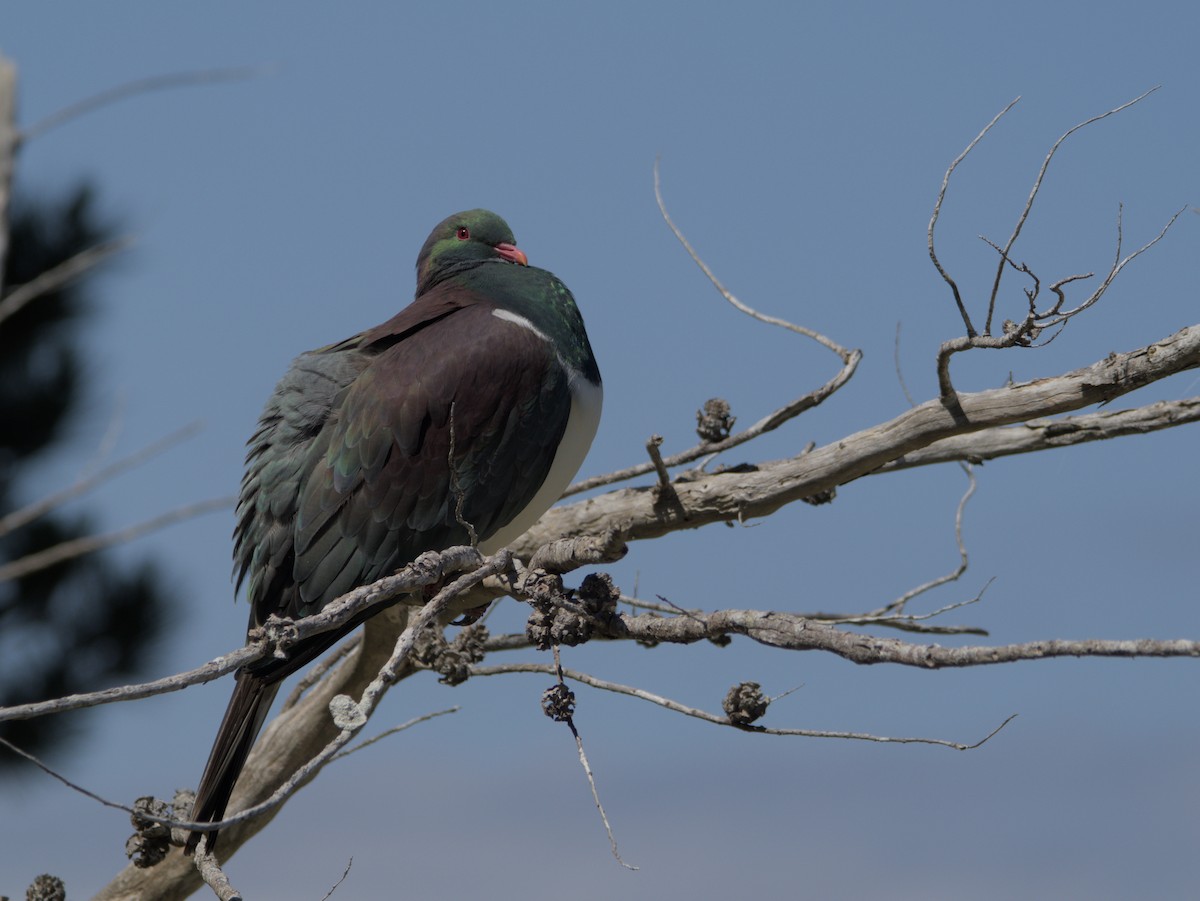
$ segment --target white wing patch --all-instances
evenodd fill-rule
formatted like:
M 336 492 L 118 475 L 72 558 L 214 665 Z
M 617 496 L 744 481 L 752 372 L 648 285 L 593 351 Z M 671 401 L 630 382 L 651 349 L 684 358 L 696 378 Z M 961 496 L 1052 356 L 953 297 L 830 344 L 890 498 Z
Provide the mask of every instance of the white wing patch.
M 494 309 L 491 314 L 498 318 L 515 324 L 532 332 L 538 336 L 543 340 L 549 342 L 550 339 L 528 320 L 524 317 L 510 311 L 502 309 Z

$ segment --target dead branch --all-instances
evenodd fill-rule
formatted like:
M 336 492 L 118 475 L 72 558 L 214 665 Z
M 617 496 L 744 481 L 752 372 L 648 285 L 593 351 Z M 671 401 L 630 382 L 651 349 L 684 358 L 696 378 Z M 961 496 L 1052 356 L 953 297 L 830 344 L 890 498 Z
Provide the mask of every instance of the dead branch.
M 944 342 L 939 349 L 936 366 L 940 391 L 943 399 L 951 399 L 955 393 L 949 374 L 950 359 L 954 354 L 975 348 L 1002 349 L 1013 347 L 1032 347 L 1042 331 L 1048 328 L 1061 328 L 1073 317 L 1094 305 L 1106 292 L 1123 268 L 1162 239 L 1187 207 L 1176 212 L 1155 237 L 1124 258 L 1121 257 L 1122 231 L 1119 214 L 1116 259 L 1102 282 L 1088 298 L 1072 309 L 1063 311 L 1065 296 L 1063 285 L 1091 277 L 1091 274 L 1067 276 L 1054 283 L 1050 288 L 1058 300 L 1047 310 L 1039 311 L 1037 307 L 1039 282 L 1034 275 L 1035 287 L 1027 292 L 1028 310 L 1024 319 L 1019 323 L 1005 320 L 1003 336 L 980 335 L 959 337 Z M 1028 273 L 1028 268 L 1022 264 L 1018 269 Z
M 0 323 L 12 316 L 27 304 L 69 283 L 133 244 L 133 237 L 125 236 L 103 242 L 80 252 L 42 273 L 32 280 L 12 289 L 0 301 Z
M 958 750 L 971 750 L 981 746 L 1009 723 L 1013 717 L 1009 717 L 981 740 L 968 744 L 932 738 L 884 736 L 867 733 L 821 730 L 777 728 L 754 725 L 739 725 L 730 721 L 729 716 L 720 716 L 673 700 L 639 688 L 609 681 L 575 670 L 563 668 L 561 672 L 565 678 L 599 689 L 636 698 L 678 713 L 717 725 L 765 735 L 842 739 L 883 743 L 912 743 L 938 745 Z M 476 666 L 471 668 L 472 676 L 489 676 L 519 673 L 556 674 L 554 665 L 531 663 L 512 663 L 492 666 Z
M 845 348 L 818 332 L 777 317 L 761 313 L 740 300 L 726 288 L 692 247 L 686 237 L 670 217 L 662 197 L 658 160 L 654 167 L 655 196 L 663 219 L 690 256 L 725 300 L 740 311 L 760 322 L 780 327 L 815 341 L 839 357 L 843 365 L 837 374 L 822 386 L 795 399 L 764 417 L 745 430 L 718 441 L 702 441 L 699 445 L 654 462 L 640 464 L 610 473 L 582 480 L 569 486 L 563 497 L 611 484 L 617 483 L 656 471 L 659 463 L 668 469 L 736 447 L 772 430 L 821 403 L 845 385 L 854 374 L 862 357 L 861 350 Z
M 621 857 L 613 830 L 600 798 L 593 771 L 587 756 L 581 736 L 574 722 L 575 694 L 566 686 L 559 648 L 556 644 L 552 649 L 554 662 L 552 673 L 558 681 L 552 688 L 543 693 L 542 702 L 543 712 L 552 719 L 567 725 L 575 741 L 580 762 L 609 841 L 611 853 L 618 863 L 627 869 L 635 871 L 640 868 L 629 864 Z
M 1127 436 L 1149 434 L 1159 430 L 1200 421 L 1200 395 L 1180 400 L 1156 402 L 1145 406 L 1120 410 L 1104 410 L 1076 416 L 1032 419 L 1016 425 L 996 427 L 937 441 L 924 448 L 904 455 L 880 468 L 882 472 L 950 462 L 966 462 L 981 463 L 987 460 Z
M 258 817 L 279 807 L 343 749 L 365 725 L 390 686 L 396 682 L 412 651 L 417 635 L 441 618 L 457 595 L 485 577 L 508 569 L 511 565 L 511 556 L 502 550 L 476 568 L 442 588 L 410 621 L 398 640 L 392 654 L 356 700 L 345 694 L 339 694 L 330 699 L 329 708 L 337 734 L 321 751 L 296 770 L 265 800 L 217 823 L 204 824 L 171 822 L 166 825 L 181 825 L 189 830 L 208 831 L 235 826 Z M 226 883 L 218 868 L 216 873 L 201 874 L 215 890 Z M 205 862 L 197 860 L 197 869 L 201 868 Z
M 179 522 L 214 511 L 232 508 L 237 498 L 225 497 L 185 505 L 142 522 L 103 534 L 86 536 L 61 543 L 0 566 L 0 582 L 17 579 L 72 559 L 115 545 L 129 542 L 141 536 Z
M 339 752 L 331 757 L 329 762 L 333 762 L 353 754 L 387 738 L 438 717 L 459 712 L 462 708 L 458 705 L 412 718 L 403 723 L 385 730 L 379 734 L 363 741 L 356 745 Z
M 971 464 L 960 464 L 968 479 L 968 487 L 961 498 L 957 507 L 955 517 L 955 539 L 960 558 L 958 566 L 949 573 L 926 582 L 911 589 L 889 604 L 869 614 L 867 619 L 874 620 L 894 618 L 893 614 L 902 614 L 908 602 L 918 596 L 941 586 L 958 580 L 967 571 L 969 559 L 962 535 L 963 514 L 967 503 L 976 491 L 977 483 Z
M 196 434 L 200 428 L 199 422 L 188 425 L 130 455 L 120 459 L 94 472 L 80 476 L 74 483 L 39 500 L 0 518 L 0 536 L 10 533 L 45 515 L 68 501 L 84 494 L 101 484 L 144 463 Z
M 977 334 L 969 315 L 957 284 L 942 265 L 935 250 L 934 233 L 952 174 L 996 123 L 1020 101 L 1019 96 L 1013 100 L 992 119 L 951 163 L 944 174 L 927 230 L 927 246 L 931 261 L 940 275 L 950 288 L 959 311 L 968 337 L 973 337 Z
M 271 66 L 252 65 L 163 74 L 134 80 L 106 89 L 49 115 L 20 131 L 17 138 L 18 147 L 70 121 L 101 108 L 138 95 L 190 86 L 243 81 L 271 74 L 275 68 Z
M 1124 353 L 1114 353 L 1090 365 L 1056 376 L 958 396 L 961 409 L 953 411 L 939 399 L 930 400 L 887 421 L 792 458 L 674 482 L 674 487 L 689 515 L 687 521 L 664 517 L 661 508 L 654 507 L 652 487 L 619 489 L 585 501 L 553 508 L 511 547 L 522 558 L 552 538 L 596 534 L 619 525 L 619 536 L 628 541 L 654 538 L 667 533 L 717 522 L 736 522 L 769 515 L 785 505 L 886 469 L 887 465 L 909 457 L 941 441 L 958 437 L 967 448 L 974 433 L 1105 403 L 1176 373 L 1200 367 L 1200 325 L 1188 327 L 1155 343 Z
M 1083 657 L 1200 657 L 1200 640 L 1176 639 L 1103 640 L 1099 639 L 1038 641 L 996 646 L 943 647 L 935 644 L 919 644 L 847 631 L 788 613 L 745 610 L 723 610 L 705 614 L 674 617 L 618 615 L 605 625 L 609 637 L 658 642 L 689 643 L 732 635 L 743 635 L 767 646 L 791 650 L 823 650 L 859 664 L 889 663 L 931 669 L 985 665 L 1068 656 Z
M 206 683 L 234 671 L 244 665 L 266 655 L 270 649 L 264 646 L 244 646 L 194 669 L 159 679 L 139 684 L 119 686 L 99 691 L 65 696 L 49 700 L 0 708 L 0 721 L 27 719 L 117 702 L 135 700 L 180 690 L 191 685 Z
M 995 305 L 1005 265 L 1027 219 L 1042 185 L 1046 173 L 1052 160 L 1061 146 L 1071 135 L 1087 126 L 1123 111 L 1136 104 L 1158 90 L 1162 86 L 1155 86 L 1137 97 L 1117 107 L 1079 123 L 1066 131 L 1053 145 L 1048 152 L 1036 177 L 1024 207 L 1007 242 L 1001 252 L 1001 258 L 989 297 L 988 312 L 985 333 L 990 335 Z
M 1078 130 L 1131 107 L 1158 89 L 1157 87 L 1117 107 L 1073 126 L 1054 143 L 1044 160 L 1015 226 L 1004 247 L 984 238 L 998 252 L 999 262 L 988 302 L 986 321 L 982 335 L 976 332 L 957 284 L 938 259 L 934 246 L 934 233 L 951 176 L 957 167 L 996 123 L 1019 99 L 1012 101 L 989 123 L 951 164 L 944 175 L 928 228 L 927 239 L 931 261 L 950 289 L 964 323 L 966 335 L 942 343 L 938 353 L 936 367 L 941 398 L 952 407 L 955 393 L 950 376 L 949 363 L 953 355 L 973 348 L 1004 349 L 1016 346 L 1031 347 L 1045 328 L 1062 328 L 1069 319 L 1093 305 L 1103 296 L 1123 267 L 1162 239 L 1186 207 L 1175 214 L 1156 237 L 1125 258 L 1121 257 L 1122 232 L 1120 211 L 1118 215 L 1116 258 L 1104 280 L 1088 298 L 1073 309 L 1064 311 L 1065 285 L 1091 277 L 1091 274 L 1071 275 L 1055 281 L 1049 288 L 1058 299 L 1049 309 L 1039 311 L 1038 302 L 1041 280 L 1024 264 L 1016 264 L 1011 257 L 1011 252 L 1028 218 L 1052 160 L 1065 140 Z M 1022 323 L 1005 321 L 1002 335 L 992 335 L 992 324 L 1001 281 L 1007 266 L 1028 275 L 1034 287 L 1026 290 L 1028 310 Z
M 288 646 L 297 640 L 339 627 L 366 610 L 439 581 L 447 573 L 476 571 L 484 562 L 476 550 L 464 546 L 439 553 L 427 553 L 395 574 L 348 592 L 314 615 L 295 621 L 273 618 L 254 641 L 193 670 L 145 683 L 114 688 L 39 702 L 0 708 L 0 721 L 23 719 L 167 693 L 195 684 L 205 683 L 271 654 L 285 653 Z M 323 675 L 325 667 L 319 663 L 317 668 Z M 288 708 L 296 702 L 289 699 Z

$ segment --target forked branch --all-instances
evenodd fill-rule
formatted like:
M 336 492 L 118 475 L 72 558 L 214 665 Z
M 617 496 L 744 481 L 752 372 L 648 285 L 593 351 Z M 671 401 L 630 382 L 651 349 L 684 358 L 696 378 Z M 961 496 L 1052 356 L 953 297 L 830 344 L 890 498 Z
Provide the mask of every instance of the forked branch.
M 985 325 L 982 333 L 977 333 L 957 284 L 938 259 L 934 243 L 934 234 L 951 176 L 957 167 L 996 123 L 1018 100 L 1012 101 L 983 129 L 948 167 L 936 200 L 927 233 L 929 254 L 935 267 L 949 287 L 964 323 L 966 335 L 941 344 L 937 358 L 937 372 L 940 394 L 944 402 L 952 401 L 955 395 L 949 372 L 950 359 L 954 354 L 974 348 L 1003 349 L 1016 346 L 1032 347 L 1042 331 L 1048 328 L 1061 328 L 1074 316 L 1094 305 L 1105 293 L 1124 266 L 1158 242 L 1176 221 L 1183 210 L 1176 213 L 1156 237 L 1128 256 L 1122 257 L 1122 227 L 1120 210 L 1117 222 L 1117 250 L 1114 261 L 1105 278 L 1090 296 L 1074 308 L 1064 309 L 1066 298 L 1064 288 L 1069 284 L 1091 277 L 1091 273 L 1060 278 L 1048 288 L 1057 299 L 1046 309 L 1038 309 L 1041 280 L 1024 264 L 1018 264 L 1012 258 L 1011 253 L 1032 210 L 1050 164 L 1066 139 L 1080 129 L 1127 109 L 1156 91 L 1157 87 L 1121 105 L 1073 126 L 1056 140 L 1045 157 L 1012 232 L 1003 246 L 987 241 L 997 251 L 999 259 L 988 301 Z M 1025 290 L 1028 309 L 1021 322 L 1005 321 L 1002 335 L 993 335 L 993 324 L 1002 277 L 1009 267 L 1031 278 L 1033 287 Z

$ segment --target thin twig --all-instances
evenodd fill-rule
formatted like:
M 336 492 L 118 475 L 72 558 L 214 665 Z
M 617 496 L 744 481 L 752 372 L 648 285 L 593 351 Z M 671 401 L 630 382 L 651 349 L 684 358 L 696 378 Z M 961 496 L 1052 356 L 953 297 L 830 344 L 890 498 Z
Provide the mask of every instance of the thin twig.
M 107 807 L 123 811 L 133 816 L 135 812 L 133 808 L 111 801 L 71 781 L 53 769 L 38 758 L 13 744 L 5 738 L 0 737 L 0 744 L 9 750 L 33 764 L 47 774 L 67 787 Z
M 364 749 L 386 738 L 399 733 L 419 724 L 440 716 L 456 713 L 462 709 L 459 705 L 453 707 L 429 713 L 416 717 L 396 726 L 392 727 L 373 737 L 334 755 L 329 759 L 331 763 Z
M 900 356 L 901 334 L 901 322 L 897 320 L 894 342 L 894 364 L 898 381 L 906 399 L 911 407 L 915 407 L 916 403 L 908 388 L 903 375 Z
M 1000 284 L 1004 270 L 1004 260 L 1008 257 L 1028 218 L 1035 200 L 1041 188 L 1044 177 L 1053 158 L 1064 141 L 1078 130 L 1127 109 L 1157 91 L 1162 86 L 1156 86 L 1133 99 L 1117 107 L 1083 121 L 1066 131 L 1053 145 L 1047 154 L 1037 175 L 1024 207 L 1011 234 L 1002 251 L 1002 258 L 998 266 L 989 298 L 987 319 L 984 333 L 990 335 L 995 306 Z
M 63 542 L 0 566 L 0 583 L 23 577 L 61 563 L 114 545 L 126 543 L 144 535 L 184 520 L 218 510 L 227 509 L 235 505 L 236 498 L 226 497 L 185 505 L 145 521 L 120 529 L 98 535 L 86 536 Z
M 996 581 L 994 577 L 987 581 L 976 595 L 965 600 L 952 602 L 925 614 L 870 614 L 837 618 L 830 616 L 820 617 L 820 622 L 832 625 L 868 625 L 889 626 L 902 630 L 934 634 L 975 634 L 985 636 L 989 634 L 986 630 L 972 627 L 938 627 L 922 625 L 922 621 L 932 619 L 951 611 L 979 603 L 987 589 Z
M 465 494 L 459 480 L 456 458 L 454 411 L 455 404 L 452 401 L 449 412 L 449 445 L 447 457 L 451 489 L 455 497 L 454 514 L 456 522 L 467 531 L 470 546 L 474 548 L 478 546 L 479 541 L 477 532 L 473 524 L 464 517 Z
M 276 70 L 277 66 L 261 65 L 252 65 L 166 74 L 138 79 L 109 88 L 57 111 L 21 130 L 17 141 L 22 144 L 41 136 L 47 132 L 71 120 L 103 107 L 137 95 L 187 86 L 249 80 L 271 74 Z
M 194 669 L 144 683 L 114 687 L 98 691 L 70 695 L 45 701 L 0 707 L 0 721 L 31 719 L 42 716 L 118 702 L 136 700 L 180 690 L 192 685 L 210 682 L 266 655 L 270 650 L 263 646 L 248 645 L 237 649 Z
M 743 313 L 759 321 L 785 329 L 812 339 L 838 356 L 844 364 L 849 362 L 855 351 L 843 347 L 822 334 L 808 328 L 790 322 L 781 318 L 762 313 L 742 302 L 727 289 L 693 248 L 688 240 L 669 215 L 662 196 L 660 174 L 660 161 L 656 158 L 654 166 L 654 181 L 655 197 L 661 216 L 692 259 L 726 301 Z
M 703 442 L 687 450 L 664 458 L 662 463 L 668 469 L 736 447 L 774 429 L 821 403 L 841 388 L 853 375 L 862 356 L 861 351 L 842 347 L 824 335 L 774 316 L 761 313 L 742 302 L 727 289 L 698 255 L 667 212 L 662 196 L 658 160 L 654 168 L 655 195 L 663 219 L 691 257 L 726 301 L 742 312 L 757 320 L 812 339 L 836 354 L 843 361 L 840 371 L 825 384 L 777 409 L 743 431 L 717 442 Z M 644 463 L 573 483 L 561 496 L 566 497 L 599 487 L 624 481 L 655 471 L 654 463 Z
M 912 743 L 937 745 L 959 750 L 972 750 L 981 746 L 1003 728 L 1015 715 L 1010 716 L 981 740 L 968 744 L 941 739 L 883 736 L 867 733 L 801 729 L 784 729 L 750 725 L 739 726 L 730 722 L 729 718 L 692 707 L 642 689 L 609 681 L 576 670 L 562 669 L 564 677 L 598 689 L 625 695 L 655 704 L 669 710 L 717 725 L 765 735 L 791 736 L 905 744 Z M 549 665 L 532 663 L 513 663 L 500 665 L 471 667 L 472 676 L 486 676 L 522 673 L 556 674 L 555 668 Z
M 74 483 L 39 500 L 0 518 L 0 536 L 10 533 L 44 515 L 67 501 L 86 493 L 98 485 L 139 466 L 156 456 L 194 436 L 201 430 L 202 424 L 196 421 L 176 431 L 132 454 L 80 478 Z
M 958 566 L 952 571 L 909 590 L 887 605 L 868 614 L 868 618 L 879 618 L 891 613 L 901 613 L 910 600 L 933 589 L 958 580 L 968 569 L 968 555 L 962 535 L 963 514 L 966 504 L 976 491 L 977 483 L 973 467 L 968 463 L 960 463 L 960 467 L 967 476 L 968 486 L 957 505 L 954 524 L 955 539 L 960 558 Z
M 581 737 L 574 723 L 572 714 L 568 713 L 562 716 L 562 721 L 566 723 L 575 740 L 581 765 L 585 773 L 593 798 L 594 803 L 598 811 L 608 838 L 612 855 L 626 869 L 637 871 L 639 867 L 627 863 L 620 855 L 614 833 L 599 796 L 593 772 L 588 761 Z M 552 648 L 554 660 L 553 671 L 560 685 L 565 689 L 564 672 L 561 662 L 559 647 L 556 643 Z
M 133 237 L 123 236 L 96 245 L 79 252 L 42 273 L 30 281 L 15 287 L 0 299 L 0 324 L 9 318 L 30 302 L 60 288 L 116 254 L 132 246 Z
M 1059 312 L 1060 304 L 1056 304 L 1053 317 L 1039 317 L 1039 328 L 1049 328 L 1064 322 L 1095 304 L 1104 294 L 1124 267 L 1163 239 L 1182 214 L 1188 208 L 1184 207 L 1175 213 L 1155 237 L 1125 257 L 1120 259 L 1121 243 L 1121 216 L 1118 212 L 1117 232 L 1117 258 L 1102 282 L 1088 298 L 1073 309 Z M 1053 288 L 1060 288 L 1063 285 L 1080 277 L 1073 276 L 1059 281 Z
M 348 861 L 347 865 L 342 875 L 337 881 L 323 897 L 320 901 L 328 901 L 348 876 L 353 864 L 353 858 L 351 857 Z
M 945 173 L 935 203 L 927 231 L 927 243 L 929 256 L 936 269 L 950 288 L 966 329 L 968 336 L 973 337 L 976 333 L 956 282 L 943 267 L 935 251 L 934 234 L 951 176 L 958 166 L 991 129 L 1022 98 L 1018 97 L 1013 100 L 992 119 L 951 163 Z

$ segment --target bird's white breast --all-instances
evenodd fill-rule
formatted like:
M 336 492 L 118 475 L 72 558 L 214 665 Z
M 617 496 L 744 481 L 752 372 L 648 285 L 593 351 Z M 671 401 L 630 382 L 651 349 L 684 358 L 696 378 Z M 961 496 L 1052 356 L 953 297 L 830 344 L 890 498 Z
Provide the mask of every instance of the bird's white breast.
M 597 431 L 601 415 L 603 396 L 602 385 L 594 384 L 573 370 L 570 386 L 572 399 L 568 422 L 561 442 L 555 454 L 549 473 L 531 502 L 517 517 L 479 546 L 484 553 L 492 553 L 506 545 L 529 529 L 561 496 L 581 467 Z M 533 331 L 545 340 L 550 340 L 523 317 L 504 310 L 496 310 L 493 315 Z

